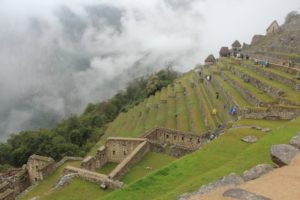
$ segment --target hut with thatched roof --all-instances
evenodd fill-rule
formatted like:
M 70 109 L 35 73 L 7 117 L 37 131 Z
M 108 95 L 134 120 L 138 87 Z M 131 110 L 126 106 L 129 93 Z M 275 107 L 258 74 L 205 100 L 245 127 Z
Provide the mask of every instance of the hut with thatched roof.
M 220 57 L 229 57 L 230 56 L 230 52 L 228 47 L 221 47 L 220 51 L 219 52 Z
M 235 48 L 241 48 L 242 46 L 238 40 L 235 40 L 232 44 L 232 48 L 234 49 Z
M 215 57 L 211 54 L 205 59 L 205 65 L 211 65 L 215 63 L 216 61 Z
M 232 56 L 236 57 L 238 53 L 239 54 L 241 52 L 241 48 L 242 46 L 238 40 L 236 40 L 232 43 L 232 47 L 231 52 Z

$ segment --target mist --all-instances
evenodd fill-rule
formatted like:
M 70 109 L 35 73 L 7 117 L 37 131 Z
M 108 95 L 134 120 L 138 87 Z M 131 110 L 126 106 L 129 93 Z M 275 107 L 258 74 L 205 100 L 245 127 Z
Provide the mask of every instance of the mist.
M 277 19 L 282 23 L 286 14 L 292 10 L 299 10 L 300 3 L 296 0 L 284 1 L 262 1 L 238 0 L 223 1 L 213 0 L 209 1 L 185 0 L 154 0 L 148 1 L 128 0 L 102 1 L 85 0 L 54 0 L 36 1 L 0 0 L 0 141 L 8 138 L 9 134 L 28 129 L 34 129 L 42 127 L 52 127 L 60 120 L 74 113 L 79 115 L 89 102 L 98 102 L 109 98 L 118 91 L 125 88 L 126 84 L 133 79 L 157 71 L 172 62 L 175 69 L 183 72 L 192 69 L 196 64 L 201 63 L 208 53 L 216 53 L 221 45 L 229 45 L 234 39 L 249 42 L 253 34 L 262 33 L 272 20 Z M 274 5 L 270 12 L 270 4 Z

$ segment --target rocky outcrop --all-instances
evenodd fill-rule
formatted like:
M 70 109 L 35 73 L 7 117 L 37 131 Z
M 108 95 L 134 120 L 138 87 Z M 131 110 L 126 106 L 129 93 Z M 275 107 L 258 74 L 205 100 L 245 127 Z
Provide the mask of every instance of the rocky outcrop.
M 201 187 L 196 191 L 192 193 L 186 193 L 178 197 L 177 200 L 186 200 L 195 195 L 202 195 L 212 191 L 220 187 L 229 186 L 235 186 L 240 184 L 244 182 L 242 178 L 234 173 L 232 173 L 227 176 L 225 176 L 219 180 L 215 182 L 204 185 Z
M 271 155 L 273 162 L 280 166 L 288 165 L 293 158 L 299 153 L 299 150 L 296 148 L 290 145 L 286 144 L 280 144 L 278 145 L 273 145 L 271 148 Z
M 298 132 L 296 136 L 295 136 L 290 140 L 290 144 L 295 147 L 299 149 L 300 149 L 300 132 Z
M 254 180 L 254 179 L 258 178 L 263 175 L 271 171 L 274 168 L 269 164 L 260 164 L 256 166 L 248 170 L 247 170 L 244 172 L 242 178 L 243 176 L 244 181 Z
M 238 188 L 232 188 L 234 189 L 230 189 L 224 192 L 223 195 L 225 197 L 230 197 L 235 199 L 244 200 L 272 200 L 268 198 L 245 190 Z
M 248 136 L 244 136 L 246 137 L 241 138 L 241 140 L 247 143 L 253 143 L 257 142 L 258 138 L 256 136 L 250 135 Z

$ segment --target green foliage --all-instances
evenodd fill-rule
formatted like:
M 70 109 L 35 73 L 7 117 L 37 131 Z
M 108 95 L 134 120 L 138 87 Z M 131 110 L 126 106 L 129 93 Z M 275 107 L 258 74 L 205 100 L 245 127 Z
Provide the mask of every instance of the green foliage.
M 104 133 L 106 128 L 106 124 L 112 121 L 122 112 L 127 112 L 127 110 L 141 102 L 150 95 L 150 93 L 155 92 L 168 84 L 173 82 L 178 76 L 177 72 L 170 69 L 162 70 L 154 75 L 137 79 L 129 83 L 125 91 L 120 91 L 110 99 L 96 104 L 89 103 L 81 116 L 73 115 L 62 121 L 53 129 L 40 129 L 32 131 L 23 131 L 17 134 L 11 135 L 7 142 L 8 143 L 0 143 L 0 163 L 19 167 L 25 163 L 30 155 L 35 154 L 53 157 L 56 161 L 65 156 L 84 156 L 96 143 Z M 151 85 L 150 82 L 155 85 L 151 90 L 147 90 L 147 86 Z M 160 87 L 155 87 L 158 82 Z M 155 81 L 153 83 L 153 77 L 155 77 Z

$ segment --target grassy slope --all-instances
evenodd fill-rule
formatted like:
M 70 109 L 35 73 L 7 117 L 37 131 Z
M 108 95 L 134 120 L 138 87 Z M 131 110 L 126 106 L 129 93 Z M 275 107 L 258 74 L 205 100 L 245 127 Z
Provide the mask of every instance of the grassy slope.
M 213 181 L 231 172 L 243 173 L 241 172 L 260 163 L 271 163 L 269 151 L 272 144 L 283 143 L 287 143 L 292 136 L 300 129 L 300 116 L 297 119 L 289 122 L 271 122 L 260 120 L 244 120 L 237 122 L 241 124 L 252 124 L 264 127 L 270 127 L 273 129 L 270 133 L 266 134 L 253 129 L 232 129 L 198 151 L 188 155 L 153 173 L 137 181 L 122 189 L 118 190 L 102 199 L 112 199 L 116 200 L 121 199 L 173 199 L 182 193 L 194 190 L 203 184 Z M 256 144 L 247 144 L 240 141 L 240 138 L 249 134 L 258 136 L 260 139 Z
M 161 154 L 152 152 L 149 152 L 144 156 L 140 162 L 131 169 L 130 170 L 122 179 L 121 181 L 122 181 L 126 184 L 128 184 L 139 179 L 155 170 L 156 170 L 166 165 L 175 160 L 175 158 L 173 157 L 171 157 L 165 154 Z M 147 169 L 147 167 L 149 167 L 152 169 Z
M 262 76 L 254 72 L 249 69 L 236 66 L 235 65 L 236 69 L 237 69 L 243 72 L 248 74 L 253 77 L 275 88 L 281 89 L 285 91 L 286 93 L 284 97 L 286 99 L 299 104 L 300 97 L 300 93 L 295 92 L 295 90 L 291 87 L 279 82 L 275 80 L 269 80 L 269 79 Z
M 58 168 L 53 174 L 42 181 L 37 185 L 30 191 L 21 197 L 20 200 L 30 199 L 36 196 L 41 196 L 41 194 L 46 194 L 46 192 L 50 190 L 52 187 L 57 181 L 62 174 L 64 169 L 67 165 L 78 167 L 80 166 L 80 161 L 68 161 Z
M 60 188 L 52 192 L 48 195 L 40 199 L 43 200 L 81 200 L 86 199 L 90 200 L 91 199 L 96 199 L 100 197 L 103 197 L 111 192 L 113 190 L 103 190 L 96 184 L 95 184 L 76 178 L 75 177 L 67 187 Z

